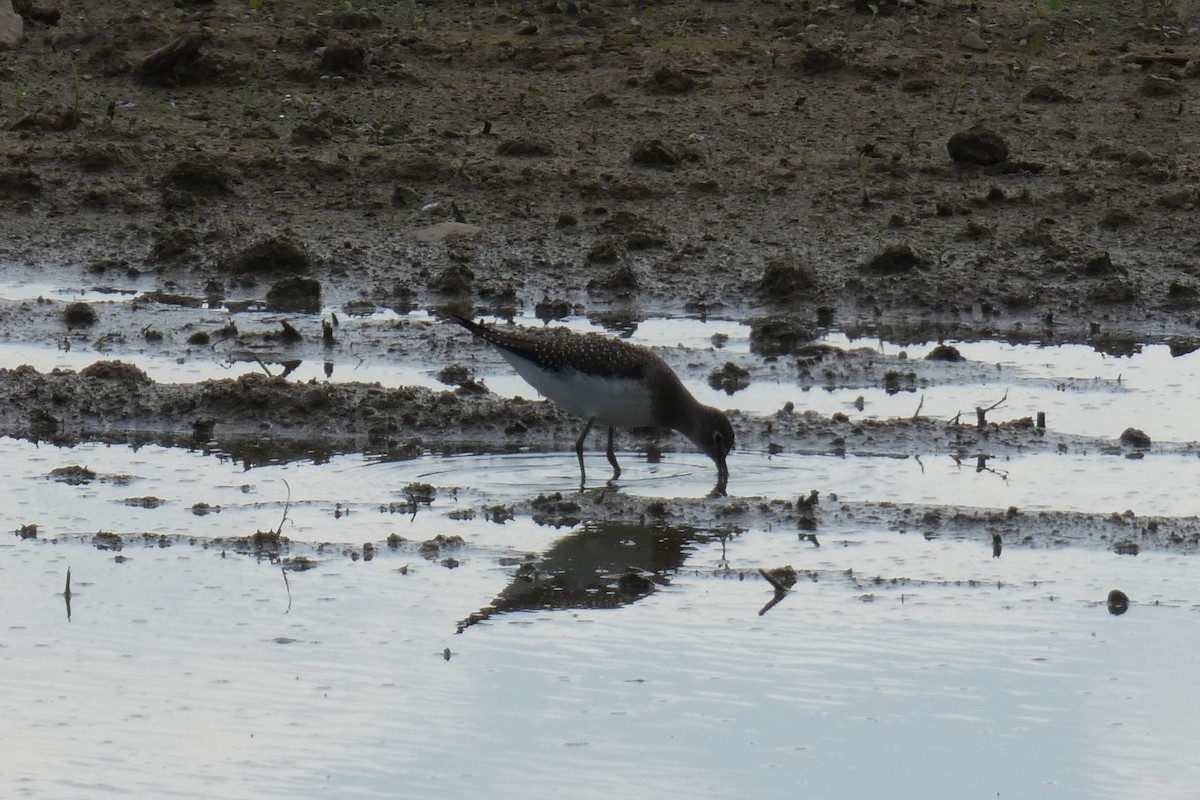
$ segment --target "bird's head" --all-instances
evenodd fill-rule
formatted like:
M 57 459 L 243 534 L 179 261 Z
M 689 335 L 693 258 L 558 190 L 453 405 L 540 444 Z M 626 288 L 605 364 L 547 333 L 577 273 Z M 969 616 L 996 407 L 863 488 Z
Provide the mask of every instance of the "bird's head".
M 718 485 L 722 490 L 728 477 L 728 469 L 726 465 L 726 458 L 734 445 L 734 432 L 727 415 L 721 410 L 703 405 L 699 410 L 699 424 L 694 429 L 694 434 L 690 437 L 695 445 L 713 459 L 718 469 Z

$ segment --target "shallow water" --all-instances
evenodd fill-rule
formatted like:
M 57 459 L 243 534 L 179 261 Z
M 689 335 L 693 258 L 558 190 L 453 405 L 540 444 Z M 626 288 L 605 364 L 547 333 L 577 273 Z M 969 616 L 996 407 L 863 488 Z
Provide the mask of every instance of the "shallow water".
M 616 610 L 575 608 L 501 614 L 456 634 L 458 622 L 503 590 L 513 572 L 487 550 L 463 553 L 455 570 L 385 549 L 371 561 L 336 559 L 289 577 L 290 595 L 277 566 L 188 546 L 126 548 L 124 564 L 93 548 L 31 540 L 0 544 L 0 581 L 7 611 L 0 660 L 7 685 L 0 702 L 8 733 L 0 793 L 7 797 L 178 796 L 507 796 L 509 786 L 532 798 L 624 794 L 724 797 L 736 791 L 807 792 L 825 796 L 1185 797 L 1200 780 L 1194 751 L 1200 639 L 1190 558 L 1166 554 L 1123 557 L 1093 550 L 1009 550 L 997 561 L 973 544 L 864 530 L 826 530 L 819 549 L 786 534 L 752 531 L 725 541 L 684 536 L 670 584 Z M 762 617 L 758 612 L 773 594 L 753 569 L 783 563 L 817 571 Z M 490 536 L 552 553 L 578 532 L 491 527 Z M 1101 601 L 1118 584 L 1136 600 L 1124 617 L 1110 617 Z M 426 521 L 425 531 L 464 531 L 484 524 Z M 69 566 L 75 587 L 69 623 L 60 591 Z
M 574 453 L 436 454 L 394 463 L 357 455 L 250 468 L 230 457 L 155 446 L 50 446 L 0 438 L 4 530 L 38 524 L 38 538 L 0 538 L 0 718 L 6 735 L 0 797 L 475 797 L 728 796 L 739 792 L 836 797 L 1195 797 L 1200 774 L 1197 756 L 1200 648 L 1194 556 L 1148 549 L 1134 558 L 1089 546 L 1023 548 L 1015 536 L 996 560 L 985 543 L 823 518 L 819 548 L 787 531 L 601 524 L 548 528 L 525 516 L 494 522 L 483 510 L 578 487 Z M 708 403 L 765 414 L 784 405 L 860 416 L 910 416 L 923 397 L 923 415 L 946 417 L 1010 396 L 989 420 L 1046 413 L 1051 429 L 1112 438 L 1133 423 L 1157 441 L 1198 442 L 1200 425 L 1189 411 L 1200 386 L 1197 354 L 1172 359 L 1162 346 L 1120 360 L 1074 346 L 1046 347 L 956 342 L 968 359 L 997 366 L 992 377 L 891 395 L 874 388 L 801 391 L 786 370 L 730 397 L 688 382 Z M 738 450 L 731 459 L 733 497 L 791 500 L 812 490 L 847 501 L 1178 516 L 1196 516 L 1197 455 L 1035 455 L 960 464 L 950 459 L 776 455 Z M 178 355 L 65 351 L 0 342 L 2 363 L 79 369 L 101 357 L 121 357 L 166 382 L 226 377 L 261 368 L 209 348 Z M 620 492 L 647 497 L 704 497 L 713 486 L 712 463 L 686 451 L 654 463 L 625 452 Z M 640 323 L 631 341 L 704 352 L 717 332 L 729 336 L 722 353 L 750 359 L 748 329 L 733 322 Z M 380 353 L 335 365 L 334 379 L 439 386 L 429 365 Z M 474 364 L 494 391 L 530 396 L 530 390 L 483 350 Z M 278 529 L 313 566 L 277 563 L 277 551 L 236 540 Z M 787 565 L 800 571 L 795 588 L 779 600 L 757 570 Z M 96 477 L 77 486 L 50 479 L 51 471 L 74 465 L 93 470 Z M 830 335 L 826 344 L 895 353 L 895 345 Z M 1134 599 L 1124 616 L 1109 615 L 1104 598 L 1117 587 Z M 393 313 L 342 321 L 347 327 L 395 324 Z M 325 380 L 320 362 L 305 363 L 294 378 Z M 413 505 L 413 483 L 432 484 L 432 502 Z M 588 461 L 592 475 L 606 475 L 602 453 Z M 70 609 L 62 592 L 71 569 Z
M 1145 431 L 1153 441 L 1200 442 L 1200 418 L 1189 410 L 1200 389 L 1200 351 L 1173 358 L 1166 345 L 1150 345 L 1131 357 L 1112 357 L 1087 346 L 950 341 L 968 361 L 988 368 L 968 381 L 945 380 L 910 391 L 890 392 L 880 386 L 818 387 L 802 386 L 792 361 L 780 359 L 770 380 L 757 380 L 732 396 L 707 386 L 699 374 L 689 375 L 688 386 L 705 404 L 757 414 L 773 413 L 788 403 L 827 416 L 840 411 L 853 419 L 908 417 L 919 411 L 925 417 L 949 419 L 961 413 L 970 420 L 976 407 L 989 407 L 1006 396 L 1004 403 L 987 417 L 994 422 L 1046 414 L 1048 427 L 1066 433 L 1114 439 L 1129 426 Z M 57 368 L 78 370 L 102 358 L 116 358 L 136 365 L 156 381 L 171 383 L 236 377 L 263 371 L 248 350 L 223 341 L 179 350 L 145 345 L 100 351 L 78 344 L 67 350 L 47 348 L 44 342 L 0 342 L 0 365 L 28 364 L 43 372 Z M 350 348 L 325 358 L 307 357 L 289 377 L 293 381 L 350 381 L 446 388 L 435 376 L 444 363 L 426 363 L 427 355 Z M 682 354 L 713 351 L 713 336 L 727 337 L 715 356 L 738 360 L 750 358 L 749 326 L 727 320 L 653 319 L 640 322 L 628 341 L 668 350 L 664 354 L 674 361 L 670 348 L 682 348 Z M 467 339 L 459 356 L 468 359 L 488 388 L 499 395 L 534 397 L 535 393 L 499 356 Z M 387 329 L 402 320 L 417 326 L 441 325 L 423 311 L 405 315 L 384 308 L 362 316 L 340 315 L 339 337 L 349 342 L 367 335 L 386 336 Z M 838 332 L 823 336 L 818 343 L 846 350 L 867 350 L 892 356 L 905 351 L 913 361 L 920 361 L 934 344 L 905 347 L 875 339 L 851 339 Z M 222 311 L 198 310 L 215 329 L 233 317 L 256 329 L 273 329 L 292 315 L 261 313 L 231 315 Z M 578 331 L 605 331 L 588 319 L 572 318 L 557 323 Z M 515 321 L 534 328 L 543 325 L 536 317 L 522 316 Z

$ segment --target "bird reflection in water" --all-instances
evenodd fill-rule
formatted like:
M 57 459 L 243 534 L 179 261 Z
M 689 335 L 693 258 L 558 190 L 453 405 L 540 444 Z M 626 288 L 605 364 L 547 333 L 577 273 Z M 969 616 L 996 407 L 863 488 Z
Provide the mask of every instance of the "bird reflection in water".
M 607 523 L 585 523 L 580 529 L 559 540 L 541 557 L 521 565 L 508 585 L 486 606 L 459 623 L 458 633 L 475 624 L 504 613 L 537 610 L 618 608 L 650 595 L 659 585 L 669 584 L 668 574 L 680 568 L 690 551 L 690 545 L 704 535 L 693 529 L 663 525 L 646 525 Z

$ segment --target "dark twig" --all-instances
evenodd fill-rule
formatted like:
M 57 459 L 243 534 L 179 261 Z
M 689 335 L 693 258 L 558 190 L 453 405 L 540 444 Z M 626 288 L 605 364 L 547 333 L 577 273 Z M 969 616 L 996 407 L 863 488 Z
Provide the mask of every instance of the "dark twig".
M 288 606 L 285 612 L 285 614 L 289 613 L 292 606 L 292 596 L 290 590 L 290 585 L 287 574 L 287 571 L 285 567 L 281 567 L 281 572 L 283 576 L 288 597 Z
M 251 352 L 250 355 L 259 365 L 269 377 L 274 377 L 265 363 L 259 358 L 257 354 Z
M 761 576 L 771 584 L 774 590 L 774 596 L 758 613 L 759 617 L 763 615 L 786 597 L 790 590 L 780 581 L 773 575 L 760 567 L 758 571 Z
M 287 489 L 287 498 L 285 501 L 285 506 L 279 527 L 275 530 L 276 535 L 281 535 L 283 525 L 286 521 L 290 507 L 290 486 L 286 480 L 287 479 L 282 479 Z
M 66 606 L 66 611 L 68 622 L 70 622 L 72 614 L 71 605 L 72 592 L 71 587 L 71 569 L 68 568 L 66 576 L 65 588 L 63 594 Z
M 986 408 L 976 407 L 977 424 L 980 429 L 986 427 L 986 413 L 999 407 L 1007 400 L 1008 389 L 1006 389 L 1003 396 L 996 402 Z

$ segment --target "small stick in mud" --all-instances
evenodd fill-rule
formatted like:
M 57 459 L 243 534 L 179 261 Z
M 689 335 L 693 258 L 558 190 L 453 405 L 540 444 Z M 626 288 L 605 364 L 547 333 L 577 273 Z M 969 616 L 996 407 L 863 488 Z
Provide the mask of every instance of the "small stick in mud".
M 759 567 L 758 571 L 761 576 L 771 584 L 774 590 L 774 595 L 770 601 L 758 612 L 758 616 L 762 616 L 786 597 L 790 590 L 786 584 L 770 572 Z M 783 568 L 790 576 L 791 581 L 794 582 L 795 575 L 793 570 L 789 567 Z
M 287 489 L 287 497 L 281 520 L 275 532 L 276 536 L 281 535 L 283 525 L 287 521 L 288 513 L 290 506 L 290 486 L 286 479 L 282 479 Z
M 912 421 L 918 421 L 920 413 L 923 407 L 924 395 L 922 394 L 917 408 L 912 417 Z
M 255 360 L 268 376 L 273 378 L 273 375 L 265 363 L 261 360 L 257 354 L 251 352 L 250 355 Z
M 288 597 L 288 605 L 285 614 L 289 614 L 292 606 L 292 596 L 290 590 L 290 585 L 287 574 L 287 571 L 285 567 L 281 567 L 281 572 L 283 576 Z
M 65 588 L 63 594 L 65 602 L 68 622 L 70 622 L 72 614 L 71 605 L 72 592 L 71 587 L 71 569 L 68 567 L 65 584 Z
M 1007 398 L 1008 390 L 1006 389 L 1003 396 L 997 401 L 990 406 L 984 408 L 980 407 L 976 407 L 977 423 L 978 427 L 982 429 L 986 427 L 986 413 L 997 408 L 1002 406 L 1005 402 Z

